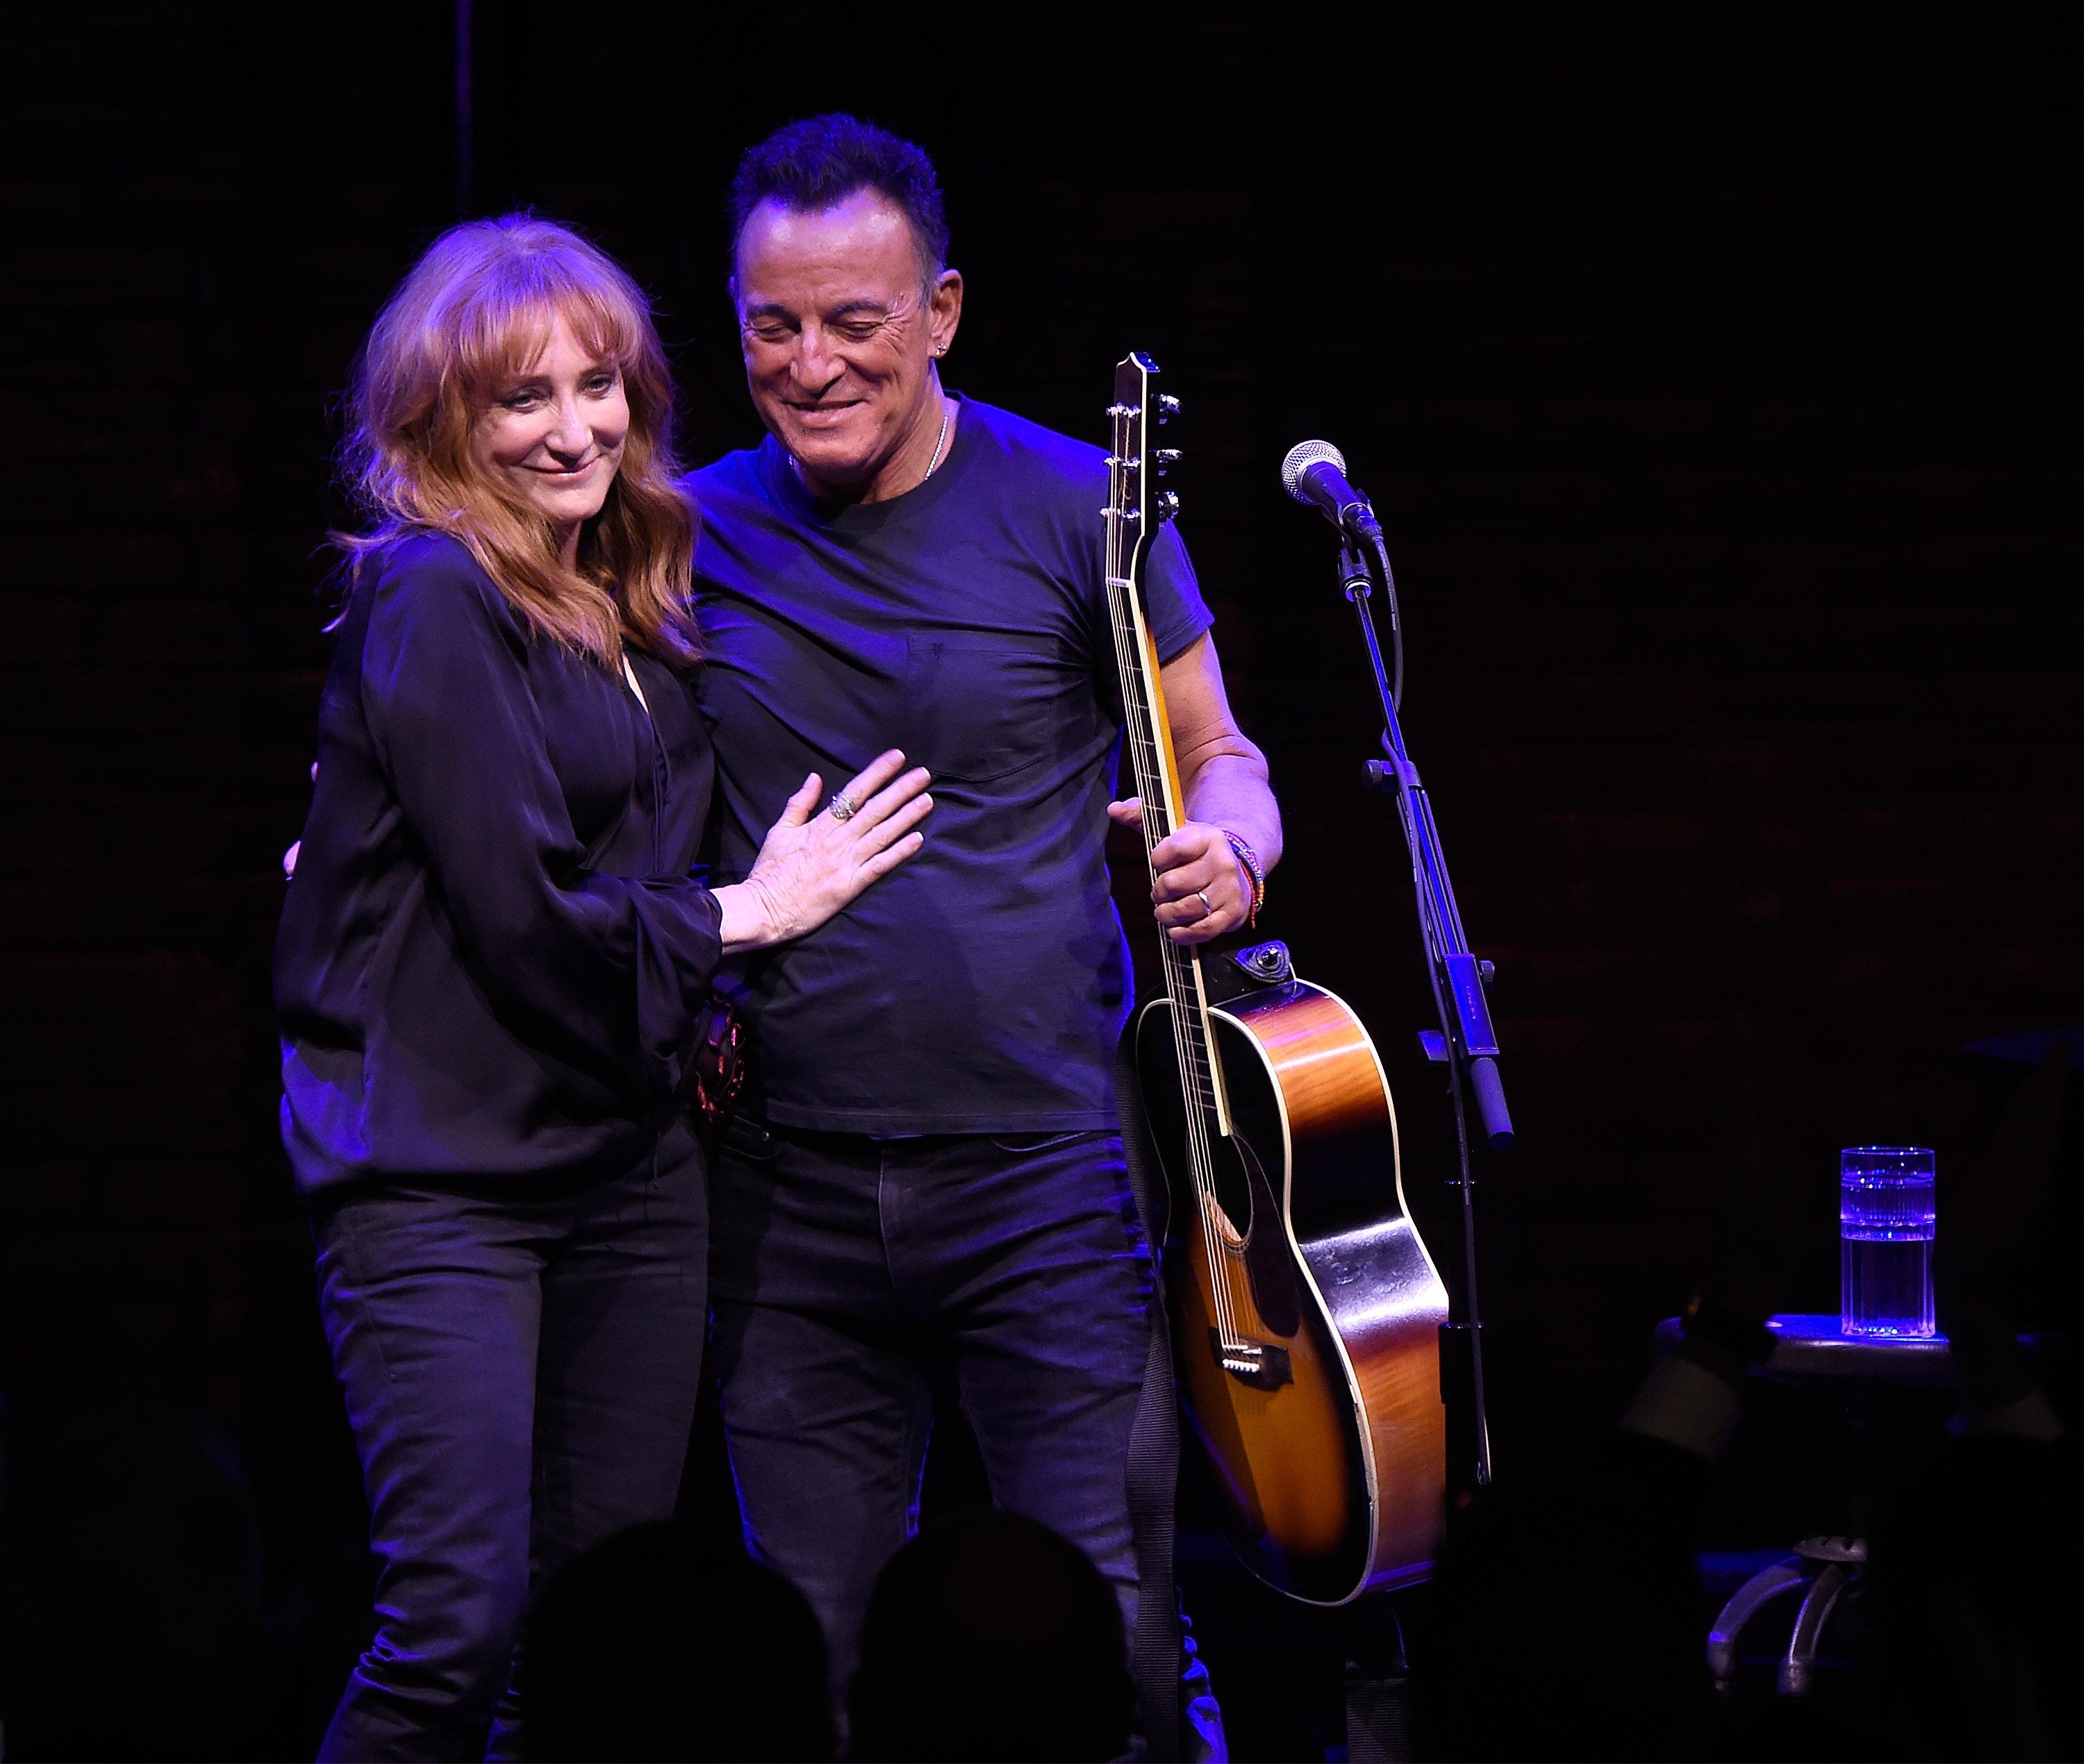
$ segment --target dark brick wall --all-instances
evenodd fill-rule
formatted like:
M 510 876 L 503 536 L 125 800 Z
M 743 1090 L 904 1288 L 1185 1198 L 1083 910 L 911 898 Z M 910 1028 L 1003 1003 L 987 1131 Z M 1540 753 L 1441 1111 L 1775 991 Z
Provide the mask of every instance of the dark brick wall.
M 1443 1123 L 1410 1032 L 1426 1018 L 1404 862 L 1390 814 L 1353 785 L 1372 730 L 1324 531 L 1273 486 L 1285 446 L 1313 433 L 1339 442 L 1388 524 L 1408 615 L 1410 742 L 1432 788 L 1474 941 L 1491 956 L 1522 1148 L 1487 1174 L 1483 1216 L 1503 1462 L 1551 1458 L 1609 1419 L 1641 1361 L 1645 1335 L 1746 1219 L 1788 1242 L 1791 1306 L 1830 1305 L 1832 1153 L 1863 1138 L 1929 1140 L 1962 1168 L 1946 1080 L 1965 1038 L 2078 1016 L 2078 237 L 2058 168 L 2078 156 L 2066 44 L 1896 14 L 1887 29 L 1665 7 L 1557 28 L 1509 7 L 1383 26 L 1344 50 L 1247 6 L 928 9 L 890 32 L 813 2 L 724 20 L 648 0 L 567 9 L 481 6 L 479 208 L 527 200 L 588 225 L 657 291 L 699 457 L 751 434 L 722 294 L 721 192 L 738 149 L 790 112 L 850 104 L 926 140 L 942 160 L 972 307 L 950 380 L 1068 429 L 1096 434 L 1108 365 L 1131 344 L 1158 353 L 1187 400 L 1181 489 L 1241 711 L 1272 753 L 1290 824 L 1270 926 L 1373 1022 L 1400 1089 L 1414 1203 L 1437 1207 Z M 282 1527 L 353 1527 L 354 1489 L 310 1315 L 306 1253 L 274 1141 L 266 967 L 280 848 L 299 826 L 319 668 L 329 396 L 381 294 L 453 208 L 446 9 L 396 1 L 299 8 L 169 2 L 9 14 L 6 325 L 6 1091 L 12 1167 L 0 1203 L 0 1387 L 25 1438 L 95 1396 L 145 1390 L 205 1405 L 249 1444 Z
M 236 458 L 244 424 L 241 340 L 223 269 L 241 190 L 236 97 L 216 19 L 142 7 L 64 19 L 24 8 L 9 20 L 6 60 L 11 129 L 21 145 L 6 176 L 11 256 L 5 281 L 8 421 L 19 446 L 2 497 L 10 535 L 4 721 L 9 849 L 5 996 L 10 1174 L 0 1271 L 11 1402 L 18 1410 L 116 1385 L 179 1388 L 233 1404 L 241 1334 L 241 1242 L 268 1175 L 243 1069 L 245 918 L 268 913 L 230 852 L 248 763 L 241 709 L 254 648 L 239 614 L 249 569 Z
M 1319 431 L 1339 439 L 1388 519 L 1409 615 L 1408 734 L 1433 789 L 1473 937 L 1502 967 L 1496 995 L 1523 1144 L 1485 1189 L 1502 1443 L 1510 1462 L 1606 1421 L 1637 1370 L 1644 1319 L 1671 1310 L 1747 1221 L 1787 1246 L 1786 1307 L 1832 1309 L 1834 1151 L 1875 1140 L 1938 1144 L 1943 1173 L 1965 1174 L 1951 1056 L 1969 1036 L 2079 1015 L 2079 482 L 2077 216 L 2055 193 L 2075 136 L 2054 48 L 1928 30 L 1904 14 L 1887 33 L 1754 17 L 1739 29 L 1704 8 L 1566 42 L 1502 14 L 1434 39 L 1404 32 L 1322 81 L 1318 165 L 1345 167 L 1373 198 L 1358 214 L 1269 169 L 1260 199 L 1284 236 L 1261 260 L 1284 277 L 1261 379 L 1269 441 Z M 1407 913 L 1380 819 L 1343 787 L 1367 734 L 1358 709 L 1295 689 L 1345 638 L 1318 582 L 1319 537 L 1269 530 L 1270 575 L 1313 607 L 1294 623 L 1261 622 L 1263 669 L 1284 683 L 1256 705 L 1289 776 L 1314 764 L 1338 789 L 1296 792 L 1287 895 L 1315 941 L 1366 925 L 1361 878 L 1387 882 L 1389 952 L 1336 959 L 1400 1053 L 1412 1005 Z M 1365 852 L 1341 848 L 1360 817 L 1377 828 Z M 1293 54 L 1274 77 L 1293 93 L 1306 75 Z

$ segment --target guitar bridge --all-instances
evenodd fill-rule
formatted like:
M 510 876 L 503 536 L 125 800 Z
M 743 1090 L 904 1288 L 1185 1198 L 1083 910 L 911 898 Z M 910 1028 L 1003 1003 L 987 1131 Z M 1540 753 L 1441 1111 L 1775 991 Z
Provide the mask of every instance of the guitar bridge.
M 1252 1388 L 1271 1390 L 1294 1381 L 1289 1351 L 1277 1344 L 1260 1342 L 1226 1342 L 1219 1330 L 1211 1327 L 1208 1334 L 1218 1360 L 1226 1372 Z

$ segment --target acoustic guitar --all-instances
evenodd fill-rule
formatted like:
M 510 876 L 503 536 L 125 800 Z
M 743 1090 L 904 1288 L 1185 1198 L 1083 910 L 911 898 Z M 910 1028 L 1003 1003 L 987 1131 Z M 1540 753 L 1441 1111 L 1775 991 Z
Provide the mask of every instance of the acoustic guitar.
M 1159 937 L 1167 994 L 1140 1010 L 1133 1030 L 1136 1062 L 1170 1197 L 1167 1258 L 1181 1396 L 1235 1548 L 1255 1573 L 1296 1598 L 1329 1605 L 1421 1577 L 1430 1569 L 1442 1527 L 1445 1445 L 1437 1333 L 1448 1311 L 1445 1288 L 1404 1206 L 1395 1110 L 1375 1044 L 1353 1012 L 1332 992 L 1296 978 L 1279 943 L 1218 956 Z M 1116 369 L 1106 522 L 1108 590 L 1125 715 L 1147 854 L 1186 819 L 1142 587 L 1152 539 L 1178 502 L 1157 480 L 1178 453 L 1155 446 L 1159 427 L 1176 409 L 1150 357 L 1133 353 Z

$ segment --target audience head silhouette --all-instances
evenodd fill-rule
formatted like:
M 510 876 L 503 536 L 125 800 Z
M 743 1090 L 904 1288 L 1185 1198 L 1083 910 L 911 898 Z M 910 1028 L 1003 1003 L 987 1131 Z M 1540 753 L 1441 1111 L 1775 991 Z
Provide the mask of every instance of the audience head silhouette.
M 835 1749 L 824 1639 L 806 1599 L 783 1577 L 738 1553 L 709 1544 L 687 1527 L 662 1522 L 630 1528 L 578 1558 L 549 1586 L 529 1621 L 521 1659 L 522 1744 L 527 1758 L 543 1761 L 830 1759 Z
M 1128 1750 L 1133 1700 L 1121 1615 L 1112 1589 L 1081 1550 L 1036 1521 L 1007 1513 L 980 1512 L 929 1529 L 897 1554 L 879 1576 L 864 1620 L 859 1666 L 849 1695 L 852 1756 L 865 1761 L 977 1759 L 1108 1759 Z

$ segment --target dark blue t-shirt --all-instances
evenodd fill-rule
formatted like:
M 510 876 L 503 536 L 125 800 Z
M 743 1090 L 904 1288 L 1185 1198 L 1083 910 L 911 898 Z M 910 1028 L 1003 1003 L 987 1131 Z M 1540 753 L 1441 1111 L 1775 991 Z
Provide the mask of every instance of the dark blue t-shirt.
M 741 880 L 789 796 L 815 770 L 831 792 L 891 746 L 931 769 L 934 802 L 923 850 L 819 930 L 735 968 L 766 1114 L 788 1127 L 883 1135 L 1059 1131 L 1113 1126 L 1112 1055 L 1129 1004 L 1126 950 L 1109 891 L 1104 846 L 1120 731 L 1119 693 L 1103 582 L 1107 474 L 1103 452 L 972 400 L 964 401 L 947 456 L 930 479 L 900 498 L 866 506 L 817 503 L 773 439 L 690 475 L 703 526 L 695 569 L 707 658 L 698 689 L 717 755 L 720 881 Z M 1153 548 L 1148 599 L 1161 659 L 1180 654 L 1212 623 L 1183 546 L 1169 527 Z

